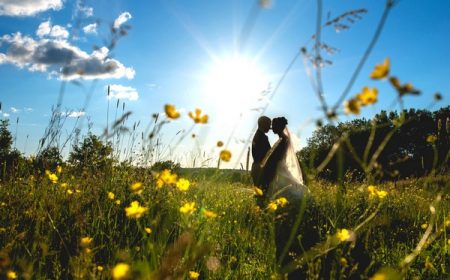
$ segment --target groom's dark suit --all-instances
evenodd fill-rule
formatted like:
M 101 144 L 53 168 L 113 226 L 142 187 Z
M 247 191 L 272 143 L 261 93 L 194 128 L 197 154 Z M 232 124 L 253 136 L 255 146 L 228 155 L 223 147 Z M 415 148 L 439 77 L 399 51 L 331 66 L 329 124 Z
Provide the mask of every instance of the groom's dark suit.
M 253 138 L 252 145 L 252 152 L 253 162 L 251 172 L 252 178 L 255 185 L 263 188 L 263 191 L 266 191 L 267 186 L 261 181 L 262 178 L 261 173 L 261 169 L 260 165 L 265 156 L 271 147 L 267 136 L 264 132 L 258 129 L 255 134 Z

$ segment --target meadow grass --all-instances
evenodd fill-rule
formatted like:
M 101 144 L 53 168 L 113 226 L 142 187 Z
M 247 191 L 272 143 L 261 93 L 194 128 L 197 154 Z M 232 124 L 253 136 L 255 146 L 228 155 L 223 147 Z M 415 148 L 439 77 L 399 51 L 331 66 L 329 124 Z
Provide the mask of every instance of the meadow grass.
M 187 191 L 182 191 L 174 185 L 166 184 L 159 188 L 155 174 L 148 170 L 133 168 L 116 168 L 95 174 L 79 173 L 64 166 L 60 174 L 54 169 L 47 174 L 37 174 L 14 178 L 0 184 L 0 201 L 1 272 L 15 271 L 22 279 L 108 279 L 114 276 L 113 269 L 120 263 L 126 264 L 130 270 L 121 279 L 226 279 L 282 279 L 281 268 L 277 266 L 275 243 L 275 225 L 286 219 L 282 208 L 276 211 L 259 208 L 247 174 L 240 172 L 241 182 L 236 174 L 219 170 L 205 172 L 179 171 L 190 183 Z M 449 276 L 450 261 L 450 213 L 448 176 L 438 177 L 387 183 L 375 187 L 388 193 L 384 198 L 371 197 L 366 185 L 359 183 L 347 183 L 340 209 L 336 208 L 336 186 L 324 181 L 309 182 L 311 196 L 294 241 L 302 250 L 290 253 L 290 259 L 302 260 L 297 272 L 307 279 L 362 279 L 372 277 L 380 268 L 391 267 L 400 272 L 399 265 L 405 257 L 412 252 L 429 226 L 439 235 L 423 248 L 418 256 L 404 272 L 403 276 L 410 279 L 444 279 Z M 127 215 L 125 210 L 134 200 L 146 208 L 140 217 Z M 341 242 L 330 241 L 340 229 L 347 229 L 355 236 Z M 193 201 L 195 206 L 182 214 L 180 207 Z M 355 228 L 375 211 L 374 218 L 360 228 Z M 436 210 L 435 219 L 431 219 L 430 207 L 433 203 Z M 143 183 L 134 192 L 129 188 L 137 182 Z M 435 204 L 437 193 L 442 193 L 440 202 Z M 316 250 L 315 256 L 308 255 L 312 248 Z M 48 174 L 56 175 L 56 180 Z

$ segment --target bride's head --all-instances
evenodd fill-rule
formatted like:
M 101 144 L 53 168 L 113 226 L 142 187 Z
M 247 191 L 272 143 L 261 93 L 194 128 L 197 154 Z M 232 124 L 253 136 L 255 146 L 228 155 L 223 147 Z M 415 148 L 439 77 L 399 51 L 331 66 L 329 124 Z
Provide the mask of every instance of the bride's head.
M 272 121 L 272 128 L 273 132 L 277 134 L 281 134 L 285 128 L 287 124 L 288 123 L 286 118 L 282 117 L 277 117 L 279 118 L 274 118 Z

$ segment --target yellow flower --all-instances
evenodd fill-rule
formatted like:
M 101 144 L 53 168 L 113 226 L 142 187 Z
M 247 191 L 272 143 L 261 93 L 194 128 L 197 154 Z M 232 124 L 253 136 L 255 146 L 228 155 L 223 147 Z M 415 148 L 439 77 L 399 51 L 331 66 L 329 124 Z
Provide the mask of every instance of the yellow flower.
M 376 273 L 372 278 L 371 276 L 370 280 L 387 280 L 389 279 L 387 275 L 383 273 L 380 272 Z
M 147 227 L 145 227 L 144 231 L 145 229 L 146 233 L 151 234 L 152 232 L 151 228 Z
M 426 228 L 427 230 L 428 225 L 429 224 L 425 223 L 421 225 L 421 228 L 425 230 Z
M 376 187 L 372 185 L 369 185 L 368 188 L 367 188 L 370 195 L 375 195 L 377 190 L 376 191 Z
M 205 210 L 202 211 L 204 216 L 204 217 L 209 218 L 213 218 L 217 217 L 217 214 L 215 212 L 211 211 L 205 209 Z
M 104 270 L 103 266 L 97 266 L 97 270 L 101 272 Z
M 134 183 L 130 186 L 130 190 L 132 193 L 139 194 L 142 192 L 143 188 L 143 184 L 140 182 L 136 182 Z
M 195 202 L 190 202 L 192 203 L 186 203 L 181 207 L 180 207 L 179 211 L 184 214 L 192 214 L 195 210 L 196 209 L 195 206 Z
M 339 261 L 339 263 L 343 266 L 347 266 L 348 264 L 348 262 L 346 258 L 342 257 L 341 257 Z
M 278 207 L 278 206 L 275 202 L 271 202 L 269 203 L 267 208 L 271 211 L 276 211 Z
M 375 79 L 383 79 L 387 77 L 389 73 L 390 69 L 390 59 L 388 58 L 386 58 L 382 64 L 380 64 L 376 65 L 374 70 L 373 71 L 370 76 L 370 78 Z
M 56 170 L 58 174 L 62 173 L 62 167 L 61 166 L 57 166 Z
M 128 264 L 124 263 L 119 263 L 113 268 L 112 272 L 112 276 L 114 280 L 120 280 L 129 279 L 130 270 L 130 266 Z
M 201 116 L 202 110 L 197 108 L 196 110 L 195 108 L 195 114 L 191 112 L 188 113 L 189 117 L 194 120 L 194 123 L 206 124 L 208 121 L 208 115 L 206 115 L 206 114 L 202 116 L 202 114 Z
M 263 191 L 259 188 L 255 186 L 251 189 L 253 189 L 255 195 L 258 196 L 263 196 Z
M 121 200 L 116 200 L 115 203 L 116 205 L 120 205 L 121 204 Z
M 189 271 L 189 278 L 190 280 L 194 280 L 198 279 L 198 278 L 200 274 L 198 272 L 194 271 Z
M 67 188 L 68 186 L 68 184 L 67 183 L 63 183 L 59 186 L 61 186 L 61 188 Z
M 91 245 L 93 239 L 91 237 L 87 236 L 82 238 L 81 239 L 80 245 L 83 247 L 87 247 Z
M 112 192 L 108 192 L 108 199 L 113 200 L 115 199 L 115 194 Z
M 361 93 L 359 93 L 356 97 L 362 106 L 364 106 L 374 104 L 377 102 L 378 90 L 377 88 L 368 88 L 367 86 L 363 88 Z
M 276 202 L 280 207 L 284 207 L 288 202 L 288 201 L 285 197 L 281 197 L 277 199 L 276 198 Z
M 9 270 L 6 275 L 7 279 L 10 280 L 17 279 L 17 273 L 11 270 Z
M 51 171 L 46 170 L 45 172 L 51 182 L 55 184 L 58 182 L 58 176 L 56 174 L 49 172 Z
M 437 141 L 437 137 L 434 135 L 428 135 L 426 139 L 427 142 L 430 143 L 435 143 Z
M 343 242 L 343 241 L 347 241 L 351 238 L 350 231 L 346 229 L 339 229 L 336 234 L 336 236 L 339 240 Z
M 220 159 L 226 162 L 230 161 L 231 157 L 232 156 L 230 151 L 228 150 L 222 150 L 220 153 Z
M 377 189 L 376 193 L 379 199 L 384 199 L 387 195 L 388 193 L 385 191 L 378 191 Z
M 176 108 L 175 106 L 170 104 L 166 104 L 164 107 L 165 113 L 168 118 L 172 119 L 176 119 L 180 117 L 180 112 L 176 110 Z
M 448 227 L 450 227 L 450 220 L 446 220 L 445 222 L 445 226 Z
M 448 239 L 447 242 L 448 245 L 450 245 L 450 239 Z
M 397 91 L 400 96 L 402 96 L 406 94 L 411 94 L 416 95 L 420 94 L 420 91 L 416 89 L 414 89 L 413 85 L 410 83 L 406 83 L 408 84 L 401 85 L 399 79 L 396 77 L 391 77 L 389 80 L 392 85 Z
M 190 183 L 187 179 L 181 178 L 177 181 L 176 186 L 180 191 L 187 191 L 189 189 Z
M 177 183 L 177 176 L 176 174 L 172 174 L 170 170 L 168 169 L 166 169 L 164 170 L 156 176 L 156 184 L 157 188 L 160 188 L 164 186 L 165 185 L 172 185 Z
M 67 194 L 72 195 L 73 193 L 74 192 L 70 189 L 68 189 L 67 192 Z
M 360 114 L 360 107 L 361 105 L 358 99 L 353 98 L 345 102 L 344 103 L 344 110 L 348 115 L 349 113 L 356 114 Z
M 148 210 L 148 208 L 140 206 L 139 202 L 137 201 L 132 201 L 129 207 L 125 208 L 126 216 L 132 218 L 139 218 L 143 216 Z
M 221 147 L 225 144 L 221 141 L 218 141 L 217 143 L 217 147 Z

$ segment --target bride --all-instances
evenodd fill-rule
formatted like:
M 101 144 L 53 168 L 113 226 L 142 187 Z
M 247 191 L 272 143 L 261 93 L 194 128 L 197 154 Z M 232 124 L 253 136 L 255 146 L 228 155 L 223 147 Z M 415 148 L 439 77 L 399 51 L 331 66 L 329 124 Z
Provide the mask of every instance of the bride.
M 299 202 L 305 194 L 309 193 L 308 189 L 304 184 L 301 169 L 293 147 L 289 131 L 286 126 L 287 124 L 287 119 L 282 117 L 272 119 L 272 131 L 280 137 L 269 151 L 268 151 L 261 164 L 262 172 L 262 183 L 269 186 L 266 197 L 271 200 L 281 197 L 285 197 L 291 205 Z

